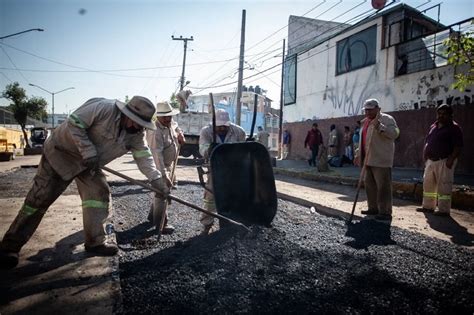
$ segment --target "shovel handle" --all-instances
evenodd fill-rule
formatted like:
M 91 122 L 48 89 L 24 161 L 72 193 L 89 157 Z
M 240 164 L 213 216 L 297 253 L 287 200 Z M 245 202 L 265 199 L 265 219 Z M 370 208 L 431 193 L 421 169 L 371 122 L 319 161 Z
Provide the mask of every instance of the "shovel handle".
M 220 214 L 211 212 L 184 200 L 170 194 L 166 197 L 194 209 L 209 215 L 222 220 L 241 227 L 249 231 L 251 230 L 243 224 L 239 222 L 233 220 Z M 159 194 L 163 196 L 162 192 L 160 190 L 156 189 L 150 185 L 137 180 L 116 171 L 105 166 L 101 166 L 100 168 L 106 171 L 124 179 L 132 183 L 140 186 L 150 190 Z

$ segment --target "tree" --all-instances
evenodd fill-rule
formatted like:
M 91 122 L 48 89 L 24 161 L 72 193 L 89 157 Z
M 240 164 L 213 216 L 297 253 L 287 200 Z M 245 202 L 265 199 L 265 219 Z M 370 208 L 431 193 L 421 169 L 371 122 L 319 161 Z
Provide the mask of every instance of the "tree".
M 179 110 L 179 103 L 176 97 L 176 93 L 172 93 L 171 97 L 170 95 L 170 99 L 169 101 L 170 105 L 174 108 L 178 108 Z
M 7 108 L 12 112 L 17 123 L 21 126 L 24 138 L 26 142 L 26 147 L 29 148 L 30 146 L 27 134 L 26 129 L 27 118 L 30 117 L 35 119 L 42 120 L 47 117 L 46 106 L 47 108 L 47 103 L 45 99 L 40 97 L 36 97 L 28 98 L 26 95 L 26 91 L 20 86 L 18 82 L 14 82 L 14 83 L 7 85 L 2 93 L 3 97 L 10 100 L 12 102 Z
M 466 87 L 474 84 L 474 34 L 473 30 L 468 32 L 462 33 L 455 32 L 447 39 L 444 42 L 447 48 L 448 58 L 448 64 L 453 65 L 456 67 L 466 65 L 466 70 L 460 73 L 455 74 L 455 81 L 452 85 L 451 88 L 461 91 L 465 91 Z M 474 20 L 472 20 L 470 24 L 474 24 Z

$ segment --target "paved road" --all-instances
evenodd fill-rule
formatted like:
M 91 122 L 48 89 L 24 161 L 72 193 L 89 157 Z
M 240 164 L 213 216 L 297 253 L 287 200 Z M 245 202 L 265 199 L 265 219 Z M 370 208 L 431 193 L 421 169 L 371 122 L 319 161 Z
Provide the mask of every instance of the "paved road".
M 46 311 L 56 310 L 73 314 L 96 309 L 93 305 L 100 305 L 102 314 L 112 313 L 120 298 L 120 282 L 115 275 L 118 258 L 92 257 L 84 254 L 82 242 L 82 219 L 80 201 L 75 187 L 71 187 L 71 191 L 58 199 L 47 213 L 41 225 L 22 253 L 19 267 L 12 272 L 0 274 L 1 289 L 9 288 L 8 294 L 3 290 L 0 308 L 0 314 L 8 314 L 17 312 Z M 474 212 L 453 210 L 453 218 L 440 218 L 415 212 L 416 203 L 395 198 L 394 217 L 392 225 L 441 239 L 467 248 L 472 251 L 474 243 Z M 347 216 L 351 209 L 355 192 L 354 187 L 311 181 L 278 175 L 276 183 L 280 197 L 294 201 L 309 208 L 313 205 L 317 211 L 334 216 Z M 26 188 L 17 190 L 17 182 L 10 175 L 13 170 L 21 165 L 34 165 L 39 163 L 40 156 L 23 156 L 14 161 L 0 163 L 0 177 L 2 177 L 2 190 L 16 191 L 14 195 L 1 197 L 2 213 L 0 217 L 0 232 L 2 236 L 18 211 L 34 174 L 34 169 L 25 169 L 20 173 L 28 175 L 22 183 Z M 144 179 L 129 154 L 107 165 L 136 179 Z M 198 182 L 196 167 L 190 159 L 177 165 L 177 175 L 180 180 Z M 355 214 L 360 217 L 360 210 L 367 208 L 363 192 Z M 112 175 L 108 175 L 108 181 L 122 180 Z

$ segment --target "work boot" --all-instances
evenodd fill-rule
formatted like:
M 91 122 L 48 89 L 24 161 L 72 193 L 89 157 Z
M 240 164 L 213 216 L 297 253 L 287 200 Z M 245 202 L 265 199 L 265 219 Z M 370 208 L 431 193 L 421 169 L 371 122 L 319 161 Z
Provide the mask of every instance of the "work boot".
M 162 234 L 167 235 L 169 235 L 173 233 L 175 229 L 172 225 L 167 224 L 167 225 L 163 227 L 162 232 Z
M 417 212 L 432 213 L 435 211 L 432 209 L 421 207 L 419 207 L 417 208 L 416 209 Z
M 365 215 L 376 215 L 378 214 L 378 210 L 370 209 L 366 210 L 362 210 L 361 213 Z
M 2 250 L 0 252 L 0 269 L 11 269 L 17 266 L 19 259 L 19 254 L 15 252 L 10 252 Z
M 210 234 L 211 233 L 212 225 L 207 225 L 209 226 L 204 226 L 204 227 L 201 233 L 202 236 L 206 236 Z
M 97 246 L 91 247 L 85 244 L 85 248 L 87 252 L 96 254 L 102 256 L 113 256 L 118 252 L 118 248 L 117 245 L 113 244 L 102 244 Z

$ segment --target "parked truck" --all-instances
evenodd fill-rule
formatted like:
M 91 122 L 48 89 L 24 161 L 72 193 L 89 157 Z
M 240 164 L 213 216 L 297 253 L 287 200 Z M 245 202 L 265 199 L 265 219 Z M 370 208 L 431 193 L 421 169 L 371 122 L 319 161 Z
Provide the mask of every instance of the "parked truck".
M 212 116 L 210 113 L 204 112 L 196 112 L 190 111 L 188 112 L 184 112 L 177 115 L 177 121 L 179 126 L 183 131 L 185 136 L 186 142 L 181 148 L 180 155 L 186 157 L 190 157 L 191 155 L 195 158 L 203 158 L 199 152 L 199 137 L 201 129 L 211 122 Z
M 7 161 L 15 159 L 16 155 L 20 153 L 23 148 L 24 143 L 23 134 L 22 130 L 12 128 L 0 127 L 0 161 Z

